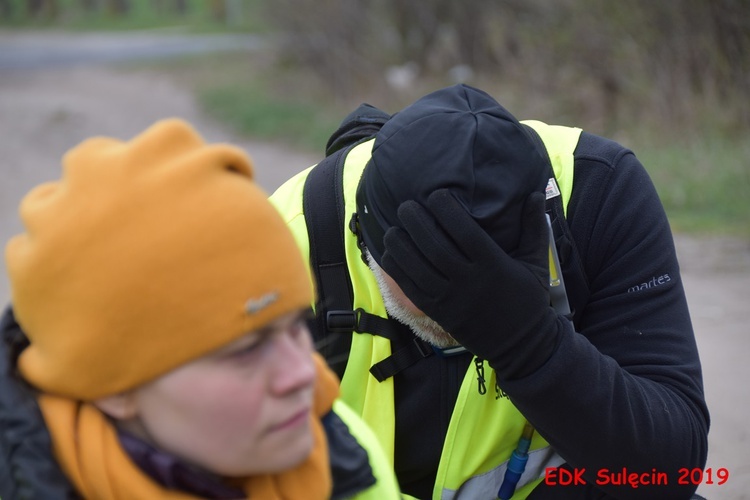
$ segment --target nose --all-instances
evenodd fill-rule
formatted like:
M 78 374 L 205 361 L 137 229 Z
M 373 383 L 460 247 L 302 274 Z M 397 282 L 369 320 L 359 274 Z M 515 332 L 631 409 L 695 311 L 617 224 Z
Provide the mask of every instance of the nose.
M 316 376 L 309 331 L 305 331 L 296 333 L 284 332 L 276 337 L 276 353 L 271 382 L 273 391 L 280 395 L 307 388 L 313 384 Z

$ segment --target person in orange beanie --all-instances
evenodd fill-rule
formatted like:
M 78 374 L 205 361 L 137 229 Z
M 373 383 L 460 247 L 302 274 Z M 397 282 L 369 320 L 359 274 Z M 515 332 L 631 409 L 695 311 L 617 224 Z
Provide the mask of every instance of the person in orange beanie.
M 285 223 L 254 180 L 252 163 L 243 151 L 225 144 L 207 144 L 189 124 L 175 119 L 160 121 L 128 142 L 99 137 L 85 141 L 64 155 L 62 179 L 36 187 L 23 200 L 19 209 L 26 231 L 9 240 L 5 252 L 13 302 L 3 317 L 0 393 L 0 471 L 1 499 L 81 496 L 88 499 L 240 499 L 400 498 L 398 487 L 386 459 L 370 430 L 338 398 L 338 380 L 313 349 L 306 318 L 315 294 L 308 269 Z

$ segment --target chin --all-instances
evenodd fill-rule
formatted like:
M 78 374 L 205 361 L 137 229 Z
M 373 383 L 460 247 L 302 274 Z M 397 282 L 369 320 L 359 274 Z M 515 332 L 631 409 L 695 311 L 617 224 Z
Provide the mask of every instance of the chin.
M 314 438 L 312 432 L 308 432 L 303 435 L 296 434 L 290 442 L 276 444 L 269 452 L 259 455 L 263 457 L 263 466 L 267 469 L 261 472 L 268 473 L 276 473 L 285 471 L 297 467 L 310 457 L 314 447 Z
M 292 469 L 303 463 L 310 455 L 313 449 L 314 442 L 313 435 L 309 433 L 303 436 L 297 436 L 293 439 L 286 442 L 265 443 L 260 446 L 253 447 L 251 451 L 244 454 L 235 456 L 236 460 L 230 462 L 224 461 L 220 463 L 203 463 L 202 467 L 215 474 L 229 478 L 238 478 L 249 477 L 266 474 L 278 474 Z
M 310 438 L 306 443 L 301 440 L 295 444 L 295 446 L 284 449 L 278 449 L 274 451 L 279 454 L 274 457 L 266 457 L 271 459 L 267 461 L 273 470 L 265 471 L 269 473 L 277 473 L 292 469 L 300 465 L 308 459 L 313 450 L 313 440 L 311 435 Z
M 259 475 L 270 474 L 276 474 L 285 472 L 295 468 L 303 463 L 311 455 L 312 447 L 300 451 L 285 450 L 266 455 L 253 454 L 253 463 L 235 467 L 225 467 L 220 470 L 213 470 L 213 472 L 223 477 L 232 478 L 250 477 Z M 259 457 L 263 462 L 257 463 Z

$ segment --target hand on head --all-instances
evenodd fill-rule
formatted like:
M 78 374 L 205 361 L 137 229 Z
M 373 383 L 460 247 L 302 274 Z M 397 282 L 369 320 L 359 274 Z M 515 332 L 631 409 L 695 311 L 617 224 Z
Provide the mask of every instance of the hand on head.
M 476 355 L 489 361 L 503 377 L 517 378 L 534 370 L 539 359 L 548 357 L 554 344 L 554 336 L 549 334 L 549 323 L 557 320 L 549 300 L 548 235 L 544 211 L 544 193 L 533 193 L 526 198 L 520 222 L 521 235 L 518 247 L 510 254 L 503 250 L 472 217 L 447 189 L 432 192 L 425 207 L 413 201 L 403 202 L 397 212 L 403 228 L 392 226 L 385 234 L 382 266 L 415 305 L 437 322 L 457 340 Z

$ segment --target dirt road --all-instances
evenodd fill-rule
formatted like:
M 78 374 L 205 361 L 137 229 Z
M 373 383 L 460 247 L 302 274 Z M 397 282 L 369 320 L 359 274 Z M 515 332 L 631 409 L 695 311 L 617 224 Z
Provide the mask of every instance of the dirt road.
M 232 141 L 245 148 L 254 158 L 260 183 L 271 191 L 292 174 L 314 163 L 318 158 L 314 155 L 294 152 L 279 146 L 238 138 L 224 127 L 200 113 L 191 94 L 176 83 L 157 73 L 134 73 L 101 66 L 36 70 L 0 69 L 0 242 L 21 230 L 16 213 L 19 199 L 33 186 L 43 181 L 54 179 L 59 175 L 59 158 L 65 150 L 89 135 L 102 134 L 127 139 L 157 119 L 172 116 L 182 117 L 192 122 L 208 139 Z M 707 398 L 712 414 L 708 467 L 729 469 L 730 480 L 724 485 L 701 485 L 699 492 L 711 499 L 750 499 L 750 406 L 747 385 L 750 381 L 750 333 L 746 324 L 750 286 L 750 244 L 746 241 L 704 239 L 677 235 L 677 243 L 686 287 L 703 362 Z M 9 294 L 4 263 L 0 264 L 0 303 L 7 303 Z

